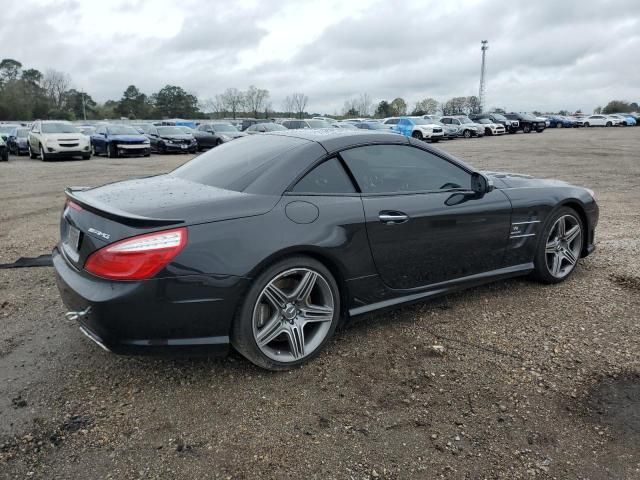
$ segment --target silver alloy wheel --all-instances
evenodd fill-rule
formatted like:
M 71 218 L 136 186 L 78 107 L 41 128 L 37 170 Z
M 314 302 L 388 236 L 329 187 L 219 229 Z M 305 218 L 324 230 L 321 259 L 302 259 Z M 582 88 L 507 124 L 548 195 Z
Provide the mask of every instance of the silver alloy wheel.
M 95 149 L 95 145 L 92 144 L 91 147 L 91 153 L 93 156 L 97 156 Z
M 42 161 L 46 161 L 44 149 L 42 145 L 40 147 L 40 156 Z
M 317 271 L 307 268 L 294 268 L 279 274 L 268 283 L 259 295 L 253 310 L 252 321 L 253 335 L 259 349 L 270 359 L 285 363 L 298 361 L 314 352 L 322 343 L 331 329 L 332 321 L 334 317 L 334 296 L 327 280 Z
M 550 231 L 547 239 L 545 251 L 546 262 L 549 273 L 557 278 L 565 278 L 574 268 L 579 258 L 582 247 L 582 232 L 580 223 L 578 219 L 572 215 L 564 215 L 557 219 Z

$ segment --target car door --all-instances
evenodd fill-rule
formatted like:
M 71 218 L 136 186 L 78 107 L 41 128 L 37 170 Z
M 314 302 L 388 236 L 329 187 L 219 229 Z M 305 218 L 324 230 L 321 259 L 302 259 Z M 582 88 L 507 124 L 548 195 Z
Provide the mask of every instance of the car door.
M 494 270 L 504 267 L 505 252 L 510 230 L 511 203 L 503 192 L 497 189 L 481 195 L 471 191 L 472 173 L 456 163 L 414 145 L 369 145 L 342 151 L 340 155 L 360 188 L 370 246 L 378 272 L 386 285 L 393 289 L 414 289 Z
M 34 153 L 38 153 L 40 148 L 39 140 L 40 128 L 40 123 L 36 122 L 32 127 L 29 133 L 28 142 L 30 147 Z
M 106 153 L 105 142 L 105 137 L 106 131 L 104 126 L 101 126 L 96 129 L 95 133 L 92 137 L 91 140 L 93 144 L 94 148 L 97 153 Z

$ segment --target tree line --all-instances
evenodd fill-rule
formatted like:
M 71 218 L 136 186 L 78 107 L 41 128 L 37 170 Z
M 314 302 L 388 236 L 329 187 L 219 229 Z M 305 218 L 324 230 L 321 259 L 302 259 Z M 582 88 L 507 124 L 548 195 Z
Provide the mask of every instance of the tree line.
M 270 91 L 252 85 L 245 91 L 229 87 L 222 93 L 208 99 L 199 100 L 196 95 L 174 85 L 167 85 L 151 95 L 144 94 L 134 85 L 128 86 L 119 100 L 108 100 L 100 105 L 87 93 L 73 88 L 70 75 L 50 68 L 43 73 L 36 69 L 26 68 L 18 61 L 13 59 L 3 59 L 0 63 L 0 120 L 66 119 L 70 120 L 127 118 L 132 119 L 187 118 L 225 118 L 241 116 L 251 116 L 255 118 L 292 117 L 303 118 L 320 114 L 307 112 L 309 97 L 301 92 L 295 92 L 285 98 L 278 111 L 272 106 Z M 419 100 L 410 108 L 406 100 L 400 97 L 389 100 L 380 100 L 377 104 L 367 92 L 345 101 L 341 114 L 335 114 L 334 117 L 371 117 L 380 118 L 409 115 L 468 115 L 482 112 L 478 96 L 460 96 L 441 102 L 429 97 Z M 638 103 L 613 100 L 604 107 L 597 107 L 593 113 L 609 113 L 638 111 Z M 502 113 L 506 112 L 501 107 L 491 110 Z M 568 116 L 568 111 L 560 109 L 559 114 Z

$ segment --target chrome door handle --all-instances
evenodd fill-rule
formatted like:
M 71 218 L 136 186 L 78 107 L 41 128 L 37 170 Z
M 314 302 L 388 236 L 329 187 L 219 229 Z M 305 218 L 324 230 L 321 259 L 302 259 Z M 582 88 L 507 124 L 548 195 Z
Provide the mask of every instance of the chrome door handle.
M 409 220 L 408 215 L 398 212 L 385 212 L 379 214 L 379 220 L 384 223 L 389 224 L 396 224 L 403 223 Z

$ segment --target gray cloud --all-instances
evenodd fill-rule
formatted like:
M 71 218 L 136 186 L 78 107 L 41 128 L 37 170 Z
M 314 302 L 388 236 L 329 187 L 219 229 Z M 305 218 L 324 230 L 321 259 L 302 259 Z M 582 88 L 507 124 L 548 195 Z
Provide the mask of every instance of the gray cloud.
M 479 40 L 488 39 L 488 105 L 520 110 L 590 109 L 615 97 L 637 101 L 640 78 L 636 52 L 640 51 L 640 2 L 633 0 L 552 1 L 518 2 L 505 7 L 504 1 L 466 2 L 381 1 L 340 3 L 347 11 L 327 4 L 325 14 L 304 15 L 306 5 L 290 0 L 276 3 L 248 2 L 213 5 L 205 0 L 185 0 L 179 3 L 167 0 L 116 2 L 106 5 L 87 1 L 46 2 L 33 0 L 5 0 L 3 27 L 0 31 L 0 56 L 18 59 L 26 66 L 45 70 L 50 67 L 69 72 L 75 83 L 101 101 L 119 98 L 127 85 L 134 84 L 149 94 L 168 84 L 178 84 L 206 99 L 230 87 L 245 88 L 251 84 L 269 89 L 276 109 L 292 91 L 304 91 L 310 98 L 309 109 L 325 113 L 340 112 L 345 99 L 367 91 L 376 101 L 403 96 L 410 104 L 429 95 L 439 100 L 477 93 L 480 62 Z M 307 33 L 287 35 L 299 22 Z M 283 17 L 292 22 L 283 26 Z

